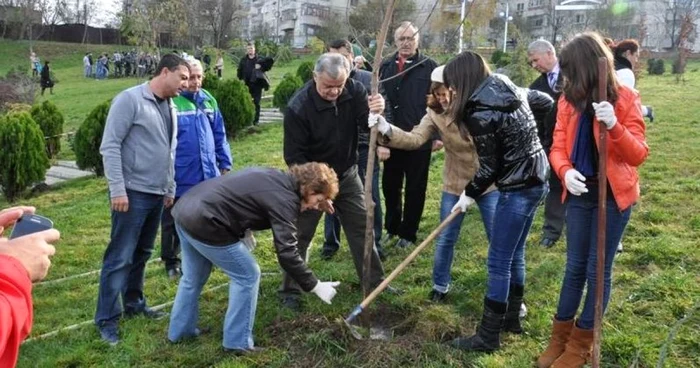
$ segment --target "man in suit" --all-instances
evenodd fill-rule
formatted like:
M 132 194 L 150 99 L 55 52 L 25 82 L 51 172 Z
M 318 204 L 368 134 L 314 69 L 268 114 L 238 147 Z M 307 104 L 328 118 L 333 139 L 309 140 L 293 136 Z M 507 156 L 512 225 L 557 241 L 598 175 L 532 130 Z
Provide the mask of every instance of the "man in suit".
M 539 138 L 548 156 L 552 143 L 553 132 L 556 122 L 557 102 L 561 92 L 561 77 L 559 65 L 554 46 L 546 40 L 538 39 L 530 44 L 528 48 L 528 60 L 531 66 L 542 74 L 528 88 L 549 94 L 554 100 L 554 105 L 551 111 L 545 116 L 537 119 Z M 545 216 L 540 245 L 547 248 L 554 246 L 561 236 L 565 220 L 566 205 L 561 202 L 562 186 L 556 175 L 551 175 L 549 181 L 549 192 L 545 201 Z
M 237 77 L 246 84 L 253 99 L 255 107 L 255 116 L 253 124 L 258 125 L 260 114 L 260 103 L 263 89 L 267 90 L 270 86 L 265 79 L 259 78 L 260 72 L 264 73 L 270 70 L 274 62 L 273 58 L 265 57 L 261 57 L 256 54 L 255 45 L 251 43 L 246 46 L 246 57 L 241 58 L 237 71 Z

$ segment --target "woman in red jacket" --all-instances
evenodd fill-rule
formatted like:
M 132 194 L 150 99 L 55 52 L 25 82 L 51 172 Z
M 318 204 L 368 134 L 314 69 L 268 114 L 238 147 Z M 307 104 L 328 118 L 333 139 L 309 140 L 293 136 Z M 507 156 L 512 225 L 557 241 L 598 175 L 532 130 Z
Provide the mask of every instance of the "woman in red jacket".
M 584 33 L 577 36 L 562 49 L 560 56 L 560 67 L 564 80 L 563 93 L 558 104 L 557 121 L 550 156 L 551 167 L 567 189 L 562 196 L 562 200 L 569 195 L 566 214 L 567 232 L 567 263 L 549 346 L 537 361 L 538 367 L 582 367 L 590 356 L 593 338 L 594 301 L 596 292 L 596 255 L 598 212 L 598 164 L 599 124 L 604 123 L 607 129 L 607 210 L 603 309 L 607 306 L 610 295 L 612 266 L 617 246 L 630 217 L 632 206 L 638 199 L 640 193 L 637 167 L 648 157 L 648 147 L 645 140 L 645 130 L 639 94 L 635 91 L 620 84 L 615 76 L 612 54 L 598 33 Z M 607 84 L 607 101 L 598 103 L 597 83 L 598 79 L 597 61 L 600 56 L 608 59 Z M 573 319 L 583 299 L 583 305 L 578 320 Z M 584 300 L 583 291 L 587 283 L 587 292 Z

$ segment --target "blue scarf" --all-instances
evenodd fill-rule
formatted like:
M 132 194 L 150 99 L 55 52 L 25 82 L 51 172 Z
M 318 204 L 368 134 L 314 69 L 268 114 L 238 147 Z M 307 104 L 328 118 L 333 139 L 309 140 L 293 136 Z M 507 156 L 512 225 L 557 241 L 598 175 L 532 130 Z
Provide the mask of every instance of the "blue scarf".
M 580 116 L 576 138 L 570 159 L 573 164 L 574 168 L 586 177 L 595 177 L 597 173 L 597 165 L 596 158 L 597 154 L 594 140 L 593 127 L 593 120 L 592 116 L 588 111 L 583 111 Z

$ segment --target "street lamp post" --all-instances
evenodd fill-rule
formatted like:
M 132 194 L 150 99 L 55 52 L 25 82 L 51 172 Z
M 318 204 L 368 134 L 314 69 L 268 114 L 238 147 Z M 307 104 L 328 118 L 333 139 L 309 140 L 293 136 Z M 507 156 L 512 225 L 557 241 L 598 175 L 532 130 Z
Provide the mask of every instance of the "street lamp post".
M 501 12 L 499 13 L 500 17 L 504 18 L 505 22 L 504 32 L 503 45 L 503 51 L 505 54 L 507 45 L 508 22 L 513 20 L 512 16 L 510 16 L 509 11 L 509 4 L 506 0 L 505 6 L 506 4 L 506 7 L 505 12 Z

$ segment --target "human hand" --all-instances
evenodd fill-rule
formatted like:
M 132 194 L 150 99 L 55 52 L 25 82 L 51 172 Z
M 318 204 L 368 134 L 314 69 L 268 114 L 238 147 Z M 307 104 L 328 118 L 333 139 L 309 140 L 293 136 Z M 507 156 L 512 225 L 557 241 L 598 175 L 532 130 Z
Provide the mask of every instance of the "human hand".
M 432 150 L 433 152 L 438 151 L 443 148 L 443 142 L 440 140 L 434 140 L 432 143 Z
M 111 198 L 111 208 L 113 211 L 120 212 L 127 212 L 129 207 L 129 201 L 127 196 L 121 196 L 117 197 Z
M 596 118 L 601 122 L 602 122 L 606 125 L 607 131 L 613 128 L 617 122 L 613 105 L 606 101 L 599 103 L 592 102 L 592 105 L 594 109 Z
M 567 189 L 570 193 L 574 195 L 579 196 L 583 193 L 587 193 L 588 191 L 585 184 L 585 177 L 581 173 L 574 169 L 569 169 L 565 174 L 564 181 Z
M 164 198 L 164 207 L 166 208 L 170 208 L 174 203 L 174 198 L 165 196 L 167 197 Z
M 0 238 L 0 253 L 17 259 L 24 267 L 27 271 L 29 276 L 32 281 L 39 281 L 46 277 L 49 268 L 51 264 L 49 257 L 54 255 L 56 249 L 50 244 L 60 239 L 60 234 L 55 228 L 23 236 L 14 239 Z
M 2 234 L 5 228 L 14 224 L 20 217 L 26 213 L 31 214 L 35 213 L 35 207 L 27 206 L 17 206 L 15 207 L 8 208 L 0 211 L 0 235 Z
M 368 120 L 368 126 L 370 129 L 376 125 L 381 134 L 386 135 L 391 130 L 391 126 L 381 114 L 370 113 Z
M 328 304 L 331 304 L 332 299 L 333 299 L 337 292 L 335 289 L 341 282 L 325 282 L 319 281 L 311 292 L 315 294 L 323 301 Z
M 466 212 L 466 209 L 470 206 L 475 203 L 475 200 L 465 194 L 465 191 L 463 191 L 460 196 L 459 200 L 458 201 L 453 207 L 451 211 L 452 212 L 454 212 L 458 210 L 462 212 Z
M 255 65 L 255 69 L 260 69 L 261 67 L 261 65 L 256 63 Z
M 247 229 L 244 234 L 245 234 L 243 239 L 241 239 L 241 240 L 249 251 L 252 252 L 255 248 L 257 244 L 253 231 L 249 229 Z
M 382 146 L 377 146 L 376 151 L 379 160 L 381 161 L 385 161 L 389 159 L 390 157 L 390 149 L 386 147 Z
M 331 215 L 335 213 L 332 200 L 328 199 L 319 203 L 319 209 L 324 212 Z
M 220 169 L 220 173 L 222 176 L 228 174 L 230 171 L 230 169 Z
M 369 109 L 370 113 L 379 114 L 383 113 L 385 108 L 385 101 L 382 95 L 380 94 L 373 94 L 375 95 L 370 95 L 368 98 Z

